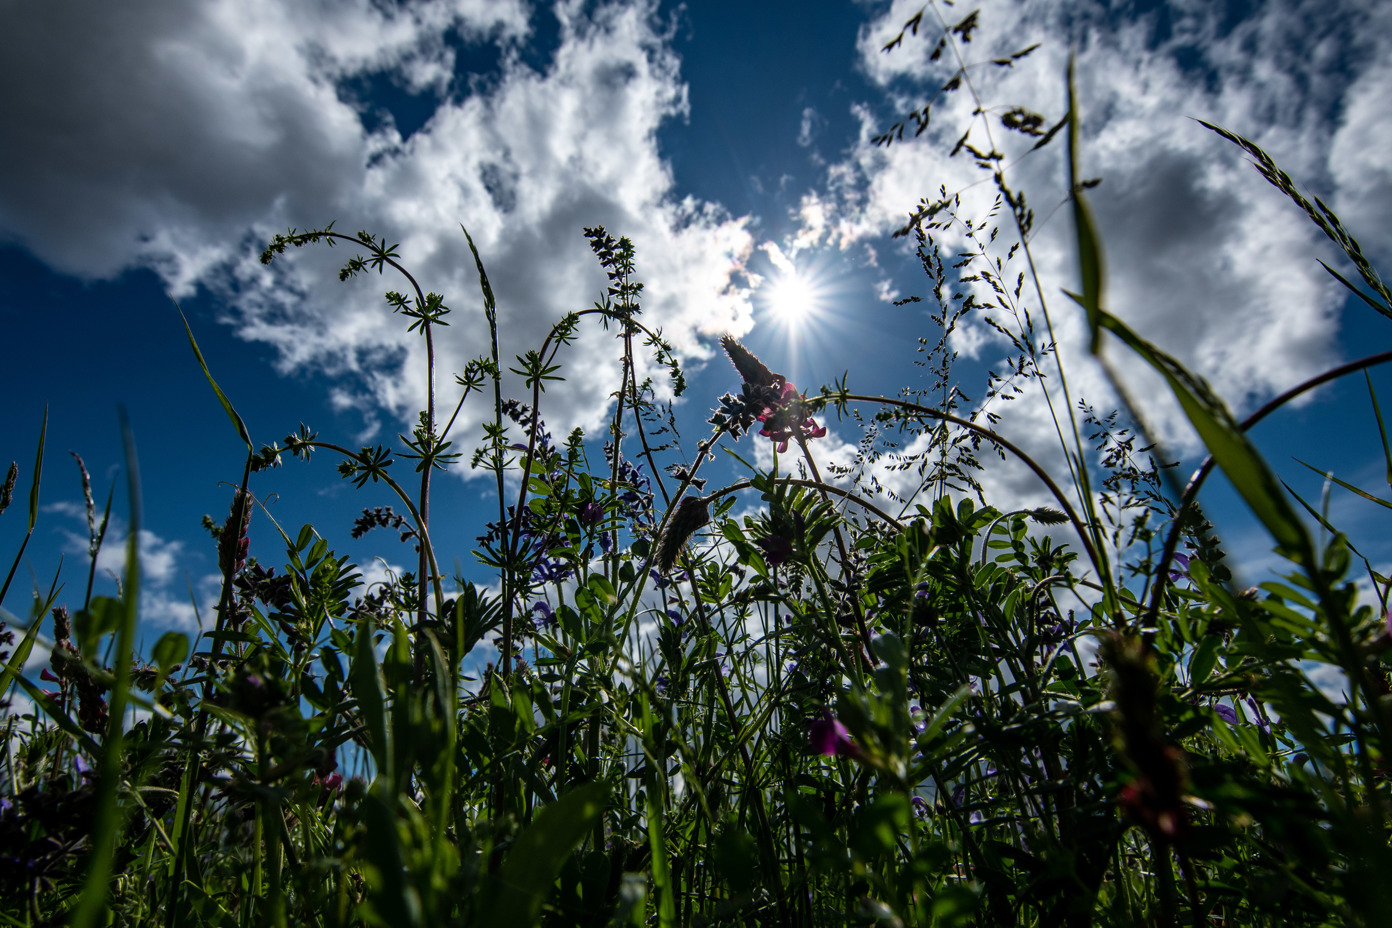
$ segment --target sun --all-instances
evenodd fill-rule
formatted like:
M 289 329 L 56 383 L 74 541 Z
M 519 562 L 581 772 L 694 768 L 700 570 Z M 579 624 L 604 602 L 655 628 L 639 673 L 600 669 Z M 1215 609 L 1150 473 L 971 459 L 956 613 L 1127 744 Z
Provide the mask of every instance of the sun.
M 816 290 L 808 279 L 794 270 L 785 272 L 771 284 L 765 295 L 766 306 L 772 318 L 790 328 L 795 328 L 814 314 L 818 297 Z

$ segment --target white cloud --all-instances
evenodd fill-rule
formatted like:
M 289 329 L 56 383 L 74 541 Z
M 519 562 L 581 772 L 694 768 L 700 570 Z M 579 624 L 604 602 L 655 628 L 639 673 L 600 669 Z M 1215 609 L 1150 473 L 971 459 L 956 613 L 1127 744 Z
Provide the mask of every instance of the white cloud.
M 139 619 L 143 626 L 197 634 L 200 630 L 199 609 L 205 618 L 213 614 L 221 583 L 220 575 L 205 575 L 197 581 L 195 594 L 190 593 L 187 582 L 188 555 L 183 541 L 166 539 L 151 530 L 141 529 L 139 533 L 140 594 Z M 128 550 L 129 528 L 119 516 L 112 515 L 97 558 L 94 582 L 96 595 L 115 594 L 114 584 L 124 584 Z M 69 501 L 58 501 L 45 505 L 45 511 L 60 514 L 82 525 L 81 532 L 60 527 L 63 552 L 77 558 L 84 581 L 78 592 L 85 591 L 85 566 L 88 562 L 89 541 L 85 531 L 86 510 L 82 504 Z M 195 606 L 194 595 L 200 602 Z
M 1392 212 L 1392 147 L 1392 120 L 1387 117 L 1388 92 L 1392 87 L 1392 65 L 1383 63 L 1366 70 L 1348 90 L 1338 128 L 1329 147 L 1329 168 L 1337 185 L 1335 206 L 1346 226 L 1366 246 L 1371 246 L 1373 258 L 1386 264 L 1392 257 L 1392 244 L 1387 229 L 1387 218 Z
M 148 1 L 69 15 L 62 6 L 39 6 L 22 18 L 0 72 L 13 91 L 0 104 L 0 119 L 28 130 L 28 143 L 0 152 L 0 236 L 21 244 L 58 270 L 104 278 L 136 265 L 155 266 L 176 294 L 204 285 L 227 301 L 225 320 L 243 337 L 275 346 L 282 369 L 328 373 L 336 403 L 411 420 L 424 401 L 424 344 L 381 302 L 382 289 L 408 289 L 403 280 L 375 277 L 343 287 L 335 278 L 346 248 L 291 254 L 268 270 L 252 257 L 273 232 L 339 220 L 344 231 L 366 228 L 388 236 L 424 289 L 442 292 L 455 313 L 435 335 L 441 385 L 489 344 L 476 277 L 459 223 L 470 228 L 498 296 L 503 361 L 540 343 L 551 323 L 599 298 L 606 282 L 580 231 L 601 224 L 635 242 L 647 322 L 664 332 L 689 359 L 706 358 L 711 335 L 748 330 L 752 313 L 741 268 L 753 245 L 745 221 L 712 204 L 680 196 L 655 140 L 659 125 L 687 113 L 686 89 L 654 2 L 556 4 L 561 43 L 542 72 L 524 63 L 516 45 L 530 30 L 525 4 L 434 0 L 386 9 L 372 2 L 295 4 L 274 0 L 190 5 Z M 575 346 L 560 354 L 568 384 L 549 393 L 543 413 L 554 433 L 599 424 L 620 375 L 613 335 L 587 319 Z M 449 92 L 426 124 L 407 140 L 389 122 L 369 133 L 355 103 L 340 97 L 343 80 L 381 73 L 411 89 Z M 450 81 L 455 53 L 440 37 L 448 29 L 502 45 L 502 69 L 487 82 Z M 470 447 L 485 409 L 466 408 L 456 435 Z M 454 398 L 441 386 L 441 405 Z
M 809 106 L 803 109 L 801 116 L 799 133 L 797 139 L 797 144 L 803 148 L 811 146 L 814 140 L 824 127 L 825 120 L 814 107 Z
M 1102 373 L 1086 363 L 1084 322 L 1061 290 L 1078 286 L 1061 142 L 1026 157 L 1034 139 L 1005 131 L 998 116 L 1016 102 L 1055 123 L 1064 110 L 1064 78 L 1069 42 L 1077 46 L 1078 96 L 1083 121 L 1082 176 L 1104 180 L 1089 194 L 1107 250 L 1110 309 L 1206 378 L 1239 410 L 1334 363 L 1342 293 L 1315 260 L 1335 253 L 1308 219 L 1246 164 L 1240 151 L 1188 117 L 1202 117 L 1246 135 L 1271 152 L 1301 182 L 1326 193 L 1348 191 L 1352 220 L 1382 247 L 1392 240 L 1377 204 L 1392 201 L 1392 146 L 1380 144 L 1391 124 L 1378 105 L 1392 87 L 1371 23 L 1389 20 L 1385 6 L 1342 3 L 1346 16 L 1332 16 L 1324 3 L 1267 3 L 1234 25 L 1206 3 L 1174 3 L 1138 19 L 1112 19 L 1104 7 L 1038 0 L 984 4 L 973 43 L 960 46 L 972 82 L 935 100 L 929 128 L 915 140 L 912 120 L 901 143 L 879 148 L 871 139 L 901 114 L 921 106 L 958 66 L 952 49 L 933 62 L 929 58 L 940 30 L 930 6 L 919 33 L 888 54 L 879 51 L 922 5 L 899 2 L 861 30 L 861 69 L 884 90 L 891 109 L 858 103 L 861 137 L 804 202 L 817 205 L 801 237 L 845 247 L 900 226 L 922 197 L 961 192 L 961 215 L 1002 225 L 1002 241 L 1014 240 L 1013 223 L 992 182 L 966 155 L 948 156 L 976 109 L 973 88 L 993 116 L 988 137 L 978 124 L 971 141 L 980 149 L 1004 151 L 1011 185 L 1027 194 L 1036 219 L 1031 244 L 1076 402 L 1080 395 L 1105 408 L 1115 402 Z M 1194 447 L 1190 430 L 1160 383 L 1113 346 L 1110 353 L 1161 436 L 1182 447 Z M 1011 404 L 1002 431 L 1036 433 L 1048 415 L 1037 393 Z M 1025 271 L 1022 301 L 1034 315 L 1037 341 L 1048 342 L 1025 264 L 1019 255 L 1000 275 L 1010 289 Z M 967 327 L 952 346 L 987 359 L 1004 344 L 990 329 Z M 1036 42 L 1042 47 L 1007 70 L 989 62 Z M 972 249 L 960 225 L 940 235 L 947 250 Z M 1330 101 L 1342 98 L 1338 123 L 1332 123 Z M 978 282 L 977 297 L 987 301 L 993 293 Z M 984 311 L 1006 322 L 1003 309 Z

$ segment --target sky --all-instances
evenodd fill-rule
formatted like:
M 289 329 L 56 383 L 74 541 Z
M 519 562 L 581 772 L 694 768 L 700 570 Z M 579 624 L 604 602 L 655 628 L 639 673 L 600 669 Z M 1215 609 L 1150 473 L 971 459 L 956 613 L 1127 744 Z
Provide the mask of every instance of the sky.
M 1392 267 L 1392 5 L 1365 0 L 1302 2 L 983 0 L 973 40 L 933 59 L 936 38 L 977 8 L 940 2 L 526 2 L 522 0 L 240 0 L 0 3 L 9 38 L 0 74 L 0 327 L 3 337 L 0 466 L 20 462 L 15 505 L 0 517 L 0 561 L 6 569 L 22 539 L 39 426 L 49 415 L 39 520 L 5 608 L 23 614 L 28 590 L 58 581 L 80 600 L 87 540 L 75 451 L 90 469 L 99 506 L 116 487 L 114 539 L 128 526 L 118 408 L 127 410 L 140 461 L 145 628 L 192 630 L 216 589 L 216 556 L 199 519 L 224 519 L 245 451 L 193 359 L 174 302 L 186 313 L 211 369 L 260 446 L 305 424 L 348 447 L 395 441 L 422 407 L 424 343 L 382 300 L 403 281 L 374 275 L 338 282 L 347 247 L 304 249 L 263 267 L 256 258 L 274 233 L 325 226 L 386 236 L 425 289 L 444 294 L 451 326 L 436 330 L 442 404 L 452 404 L 451 375 L 488 348 L 477 276 L 461 225 L 473 236 L 498 299 L 503 359 L 538 345 L 553 321 L 598 300 L 606 283 L 581 231 L 597 224 L 634 241 L 646 323 L 662 328 L 686 365 L 690 388 L 673 406 L 688 450 L 709 433 L 706 416 L 738 379 L 719 353 L 718 336 L 730 332 L 806 391 L 845 377 L 855 392 L 887 394 L 924 384 L 917 339 L 937 340 L 930 302 L 894 304 L 931 291 L 909 241 L 892 236 L 923 197 L 960 193 L 963 217 L 990 218 L 996 187 L 954 144 L 982 108 L 1013 185 L 1037 214 L 1030 247 L 1072 393 L 1108 412 L 1117 400 L 1085 349 L 1085 321 L 1062 293 L 1078 287 L 1063 147 L 1002 130 L 1000 116 L 1019 105 L 1055 124 L 1064 112 L 1067 59 L 1076 54 L 1082 169 L 1107 252 L 1109 309 L 1206 378 L 1239 415 L 1329 366 L 1384 349 L 1388 322 L 1349 297 L 1317 261 L 1353 274 L 1320 231 L 1199 118 L 1258 142 L 1308 191 L 1334 207 L 1374 263 Z M 1386 469 L 1364 380 L 1352 377 L 1273 417 L 1254 436 L 1292 487 L 1318 504 L 1323 482 L 1294 457 L 1385 496 Z M 289 463 L 255 485 L 286 532 L 309 522 L 375 577 L 413 561 L 386 533 L 355 543 L 347 535 L 360 508 L 391 502 L 339 480 L 326 454 Z M 601 430 L 619 370 L 610 332 L 585 326 L 542 410 L 551 433 Z M 490 482 L 466 473 L 436 482 L 433 531 L 444 565 L 482 582 L 470 551 L 496 501 Z M 1159 384 L 1114 345 L 1109 353 L 1167 451 L 1193 469 L 1199 446 Z M 997 406 L 999 430 L 1061 474 L 1066 466 L 1038 390 Z M 1002 370 L 1010 347 L 977 313 L 953 333 L 962 390 L 980 403 L 988 370 Z M 1254 576 L 1272 564 L 1269 547 L 1219 480 L 1204 498 L 1233 552 Z M 1376 507 L 1336 489 L 1330 515 L 1384 571 L 1392 559 Z M 1045 501 L 1022 467 L 995 463 L 981 476 L 988 500 L 1003 508 Z M 933 99 L 928 128 L 885 148 L 873 139 L 929 100 L 956 69 L 959 51 L 971 86 Z M 848 422 L 834 422 L 816 449 L 824 462 L 846 461 L 861 437 Z M 455 432 L 471 449 L 491 408 L 467 403 Z M 252 544 L 274 563 L 274 532 L 257 512 Z M 960 223 L 940 236 L 949 256 L 971 247 Z M 766 466 L 770 445 L 746 436 L 735 449 Z M 889 53 L 882 50 L 921 9 L 921 28 Z M 1383 403 L 1392 402 L 1392 371 L 1372 374 Z M 109 543 L 100 568 L 119 570 L 121 546 Z M 881 470 L 883 480 L 908 493 L 907 475 Z M 720 461 L 714 481 L 737 476 L 734 460 Z M 1038 45 L 1007 68 L 991 62 Z

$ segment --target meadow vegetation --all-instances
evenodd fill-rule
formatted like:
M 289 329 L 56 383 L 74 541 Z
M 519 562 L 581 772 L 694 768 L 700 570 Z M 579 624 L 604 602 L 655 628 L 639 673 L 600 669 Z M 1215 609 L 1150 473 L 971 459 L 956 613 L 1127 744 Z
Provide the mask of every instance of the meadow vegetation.
M 599 303 L 559 320 L 541 345 L 512 360 L 499 358 L 497 332 L 507 318 L 473 249 L 493 346 L 447 383 L 437 380 L 432 339 L 451 311 L 442 295 L 424 291 L 386 238 L 321 229 L 276 236 L 262 260 L 337 241 L 358 249 L 341 277 L 379 270 L 401 281 L 385 303 L 427 342 L 430 392 L 413 430 L 397 447 L 345 448 L 304 426 L 258 448 L 188 332 L 193 355 L 246 450 L 224 518 L 205 520 L 224 580 L 216 614 L 200 637 L 170 631 L 139 653 L 139 473 L 129 437 L 129 548 L 119 596 L 39 592 L 24 610 L 6 578 L 0 774 L 0 921 L 8 925 L 684 925 L 1392 925 L 1388 582 L 1316 508 L 1287 492 L 1244 432 L 1314 386 L 1391 359 L 1389 352 L 1340 366 L 1238 421 L 1206 384 L 1107 310 L 1101 241 L 1077 169 L 1079 108 L 1071 98 L 1061 119 L 979 106 L 958 147 L 999 191 L 996 210 L 969 217 L 948 191 L 920 203 L 901 232 L 916 244 L 935 330 L 912 345 L 930 382 L 890 398 L 856 393 L 848 381 L 803 392 L 728 337 L 731 393 L 682 401 L 712 407 L 708 431 L 687 449 L 662 391 L 638 375 L 646 354 L 681 397 L 686 387 L 675 351 L 644 318 L 635 244 L 597 227 L 584 232 L 610 283 Z M 1147 365 L 1163 378 L 1211 457 L 1185 487 L 1160 460 L 1137 408 L 1106 416 L 1071 394 L 1052 331 L 1058 313 L 1086 313 L 1093 346 Z M 1052 475 L 993 428 L 987 405 L 966 403 L 954 378 L 953 326 L 987 313 L 1014 348 L 1011 366 L 985 393 L 1043 390 L 1070 467 Z M 1079 274 L 1076 283 L 1035 279 L 1028 246 L 1034 214 L 1011 182 L 998 136 L 1068 159 Z M 326 457 L 355 485 L 385 484 L 397 500 L 325 526 L 282 527 L 260 504 L 257 475 L 274 466 L 319 466 Z M 583 326 L 611 331 L 622 368 L 607 432 L 554 437 L 545 426 L 548 398 L 565 389 L 566 351 Z M 453 467 L 483 468 L 497 489 L 498 512 L 476 532 L 486 584 L 447 575 L 432 540 L 431 479 Z M 1228 476 L 1287 564 L 1283 578 L 1238 590 L 1195 495 L 1215 466 Z M 1392 318 L 1392 296 L 1336 217 L 1244 138 L 1215 126 L 1338 245 L 1352 269 L 1329 268 L 1366 306 Z M 415 570 L 369 587 L 331 539 L 350 527 L 413 555 Z M 981 497 L 978 475 L 1002 456 L 1034 468 L 1050 504 L 1003 511 Z M 896 42 L 931 41 L 963 65 L 941 93 L 976 94 L 965 56 L 976 15 L 937 27 L 915 18 Z M 772 442 L 783 467 L 715 486 L 702 467 L 737 443 Z M 830 415 L 865 428 L 859 469 L 822 473 L 816 445 Z M 875 484 L 872 465 L 919 438 L 921 454 L 893 459 L 920 479 L 907 499 Z M 462 403 L 477 393 L 493 413 L 472 450 L 453 431 Z M 84 469 L 93 568 L 112 513 L 96 504 Z M 24 520 L 19 466 L 10 466 L 0 508 Z M 37 522 L 45 436 L 40 435 L 27 509 L 29 533 Z M 880 137 L 889 146 L 927 124 L 930 103 Z M 1311 682 L 1331 667 L 1348 685 L 1337 700 Z M 1063 284 L 1077 291 L 1071 304 L 1045 298 Z M 967 244 L 949 254 L 947 229 Z

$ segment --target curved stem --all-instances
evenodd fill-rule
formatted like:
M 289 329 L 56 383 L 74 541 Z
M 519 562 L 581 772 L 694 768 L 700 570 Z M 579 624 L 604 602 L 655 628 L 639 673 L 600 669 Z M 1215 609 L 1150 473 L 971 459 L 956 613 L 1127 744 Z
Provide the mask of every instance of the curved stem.
M 1079 517 L 1064 493 L 1036 461 L 1008 440 L 991 430 L 966 419 L 906 401 L 882 397 L 845 393 L 823 394 L 822 399 L 833 401 L 839 404 L 849 402 L 875 403 L 902 409 L 915 414 L 951 423 L 981 436 L 1009 452 L 1024 463 L 1039 479 L 1054 497 L 1072 524 L 1090 560 L 1100 576 L 1106 577 L 1107 573 L 1102 566 L 1085 524 Z
M 382 473 L 377 476 L 394 491 L 408 509 L 416 526 L 418 541 L 428 556 L 429 578 L 434 588 L 437 601 L 442 604 L 444 600 L 443 590 L 433 546 L 430 542 L 428 529 L 409 494 L 389 475 Z M 320 448 L 338 453 L 349 459 L 356 460 L 358 456 L 343 446 L 319 440 L 311 440 L 300 443 L 306 446 Z M 425 583 L 424 575 L 419 581 L 422 588 Z

